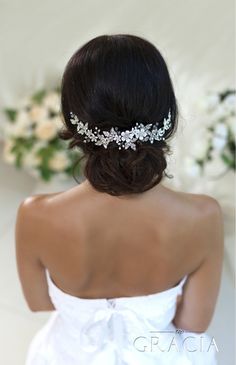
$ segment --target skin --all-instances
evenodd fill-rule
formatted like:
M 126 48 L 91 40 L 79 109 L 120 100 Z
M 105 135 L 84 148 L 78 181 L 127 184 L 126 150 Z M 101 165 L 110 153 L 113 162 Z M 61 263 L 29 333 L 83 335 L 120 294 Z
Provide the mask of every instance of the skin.
M 179 328 L 194 332 L 204 332 L 208 327 L 213 315 L 220 285 L 222 268 L 224 239 L 222 210 L 217 200 L 207 195 L 193 194 L 174 191 L 160 184 L 141 194 L 114 196 L 96 191 L 86 179 L 83 183 L 71 189 L 59 193 L 34 195 L 25 199 L 18 208 L 15 234 L 17 266 L 22 289 L 29 308 L 33 311 L 49 311 L 55 309 L 49 297 L 45 271 L 45 266 L 49 271 L 52 279 L 57 286 L 66 293 L 83 298 L 111 298 L 125 296 L 136 296 L 156 293 L 173 287 L 182 279 L 185 274 L 189 275 L 183 289 L 183 295 L 178 297 L 176 314 L 173 323 Z

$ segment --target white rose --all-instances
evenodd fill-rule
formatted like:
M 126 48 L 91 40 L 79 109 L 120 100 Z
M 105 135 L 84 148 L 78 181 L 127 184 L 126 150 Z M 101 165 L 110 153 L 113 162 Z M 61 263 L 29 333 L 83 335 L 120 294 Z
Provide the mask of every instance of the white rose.
M 216 108 L 213 113 L 212 117 L 217 120 L 223 119 L 229 116 L 229 111 L 228 111 L 223 103 L 220 103 Z
M 215 94 L 213 94 L 206 96 L 201 103 L 202 106 L 205 110 L 210 111 L 214 110 L 218 105 L 219 105 L 220 101 L 219 95 Z
M 227 142 L 227 139 L 225 137 L 219 136 L 215 135 L 217 136 L 214 136 L 212 140 L 212 144 L 213 148 L 217 151 L 221 151 L 225 146 Z
M 231 114 L 232 111 L 235 115 L 236 101 L 236 94 L 229 94 L 224 100 L 224 104 L 226 108 Z
M 22 110 L 17 113 L 16 121 L 12 122 L 8 122 L 4 124 L 4 132 L 6 136 L 15 137 L 30 137 L 34 133 L 29 116 L 29 114 L 24 110 Z
M 59 95 L 55 92 L 50 92 L 52 93 L 47 94 L 43 100 L 43 105 L 50 110 L 56 113 L 58 113 L 60 110 L 60 99 Z
M 14 146 L 14 142 L 10 139 L 9 139 L 4 142 L 3 151 L 3 157 L 4 161 L 10 164 L 14 164 L 16 159 L 16 158 L 15 154 L 11 152 L 12 147 Z
M 35 167 L 39 165 L 40 165 L 41 161 L 41 158 L 34 153 L 32 152 L 28 152 L 24 155 L 23 162 L 24 167 L 29 168 Z
M 221 151 L 223 149 L 227 142 L 228 131 L 227 126 L 223 123 L 218 123 L 215 127 L 213 136 L 212 140 L 212 144 L 213 148 L 217 151 Z
M 20 123 L 22 125 L 29 126 L 31 123 L 31 118 L 30 120 L 28 112 L 24 110 L 19 110 L 21 111 L 18 111 L 15 122 L 13 123 Z
M 184 169 L 187 174 L 192 177 L 199 177 L 201 174 L 201 169 L 199 165 L 194 159 L 190 157 L 186 157 L 184 163 Z
M 56 126 L 59 131 L 63 126 L 63 123 L 60 117 L 58 116 L 54 116 L 56 117 L 51 118 L 51 120 Z
M 57 134 L 57 129 L 55 124 L 50 121 L 52 120 L 45 120 L 40 123 L 37 124 L 34 132 L 35 132 L 36 137 L 40 139 L 40 140 L 44 140 L 47 141 L 53 139 Z
M 17 119 L 14 123 L 8 123 L 6 126 L 5 131 L 7 135 L 15 137 L 30 137 L 33 133 L 32 129 L 31 129 L 30 125 L 27 120 L 20 117 L 21 118 Z
M 47 109 L 39 105 L 34 105 L 29 112 L 29 116 L 32 121 L 32 122 L 36 122 L 36 123 L 40 122 L 48 117 L 48 113 Z
M 54 156 L 50 159 L 49 163 L 49 167 L 54 171 L 61 171 L 65 169 L 68 165 L 69 164 L 69 160 L 65 152 L 62 152 L 58 151 L 60 152 L 55 152 Z
M 228 134 L 228 132 L 227 127 L 225 123 L 218 123 L 215 127 L 214 132 L 215 136 L 221 136 L 222 138 L 226 138 Z

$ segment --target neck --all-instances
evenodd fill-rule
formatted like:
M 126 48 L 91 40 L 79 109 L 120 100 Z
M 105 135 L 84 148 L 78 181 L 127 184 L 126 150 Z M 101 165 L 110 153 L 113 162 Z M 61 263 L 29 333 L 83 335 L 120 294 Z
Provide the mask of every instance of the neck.
M 144 196 L 148 195 L 154 192 L 156 193 L 160 193 L 167 189 L 160 183 L 156 185 L 150 189 L 144 192 L 140 193 L 129 194 L 125 194 L 118 196 L 114 196 L 104 192 L 105 193 L 100 192 L 94 188 L 87 178 L 79 185 L 82 186 L 86 191 L 94 193 L 103 194 L 112 198 L 125 200 L 129 199 L 136 199 L 140 197 L 140 198 Z

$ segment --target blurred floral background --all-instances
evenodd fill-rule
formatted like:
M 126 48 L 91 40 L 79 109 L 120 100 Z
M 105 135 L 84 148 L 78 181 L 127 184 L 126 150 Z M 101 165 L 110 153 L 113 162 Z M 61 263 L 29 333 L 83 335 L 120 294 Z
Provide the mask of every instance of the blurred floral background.
M 58 132 L 62 127 L 62 119 L 60 113 L 60 93 L 58 89 L 52 90 L 43 89 L 20 101 L 18 105 L 4 110 L 8 120 L 3 125 L 4 146 L 3 153 L 4 161 L 14 166 L 19 169 L 23 169 L 33 176 L 37 179 L 41 179 L 45 181 L 49 181 L 54 178 L 62 180 L 72 176 L 72 168 L 76 152 L 67 150 L 67 144 L 58 137 Z
M 48 2 L 5 0 L 1 2 L 0 27 L 1 50 L 0 73 L 1 78 L 0 119 L 0 239 L 0 363 L 6 365 L 23 365 L 26 349 L 33 335 L 48 317 L 47 313 L 30 313 L 24 301 L 16 272 L 14 244 L 14 229 L 17 207 L 26 196 L 38 193 L 47 193 L 64 190 L 77 184 L 73 177 L 73 165 L 80 155 L 80 150 L 68 150 L 66 142 L 59 139 L 58 132 L 63 127 L 60 109 L 60 82 L 63 70 L 69 58 L 76 49 L 93 37 L 103 34 L 120 33 L 132 33 L 148 39 L 159 48 L 167 62 L 180 108 L 179 126 L 175 138 L 171 141 L 172 155 L 168 156 L 168 171 L 173 177 L 162 182 L 172 188 L 193 193 L 208 194 L 218 199 L 223 209 L 225 228 L 225 248 L 224 271 L 219 299 L 210 330 L 218 342 L 220 364 L 232 365 L 234 361 L 233 344 L 235 339 L 232 315 L 234 308 L 235 229 L 234 222 L 235 192 L 235 137 L 236 131 L 235 108 L 236 104 L 235 83 L 235 21 L 233 0 L 218 2 L 211 0 L 190 1 L 150 0 L 136 2 L 132 0 L 117 2 L 110 0 L 93 1 L 55 0 Z M 79 165 L 75 173 L 79 180 L 84 176 Z

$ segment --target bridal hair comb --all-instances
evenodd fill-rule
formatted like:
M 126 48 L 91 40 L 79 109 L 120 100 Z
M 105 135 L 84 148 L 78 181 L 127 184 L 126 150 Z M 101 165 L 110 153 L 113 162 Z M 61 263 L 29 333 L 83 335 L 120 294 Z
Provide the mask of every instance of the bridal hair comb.
M 169 109 L 168 117 L 163 119 L 163 127 L 158 128 L 159 122 L 153 124 L 149 124 L 145 125 L 141 123 L 137 123 L 131 130 L 119 131 L 117 127 L 113 127 L 108 131 L 102 131 L 96 126 L 94 131 L 88 128 L 88 122 L 85 123 L 81 120 L 72 112 L 70 112 L 70 121 L 73 125 L 77 125 L 77 132 L 82 135 L 84 135 L 84 142 L 94 142 L 94 144 L 98 146 L 102 145 L 105 149 L 111 141 L 115 141 L 119 147 L 119 149 L 123 148 L 126 149 L 131 148 L 136 151 L 136 146 L 135 142 L 139 140 L 143 142 L 149 141 L 152 143 L 156 140 L 165 140 L 164 135 L 166 130 L 170 129 L 171 125 L 171 112 Z

